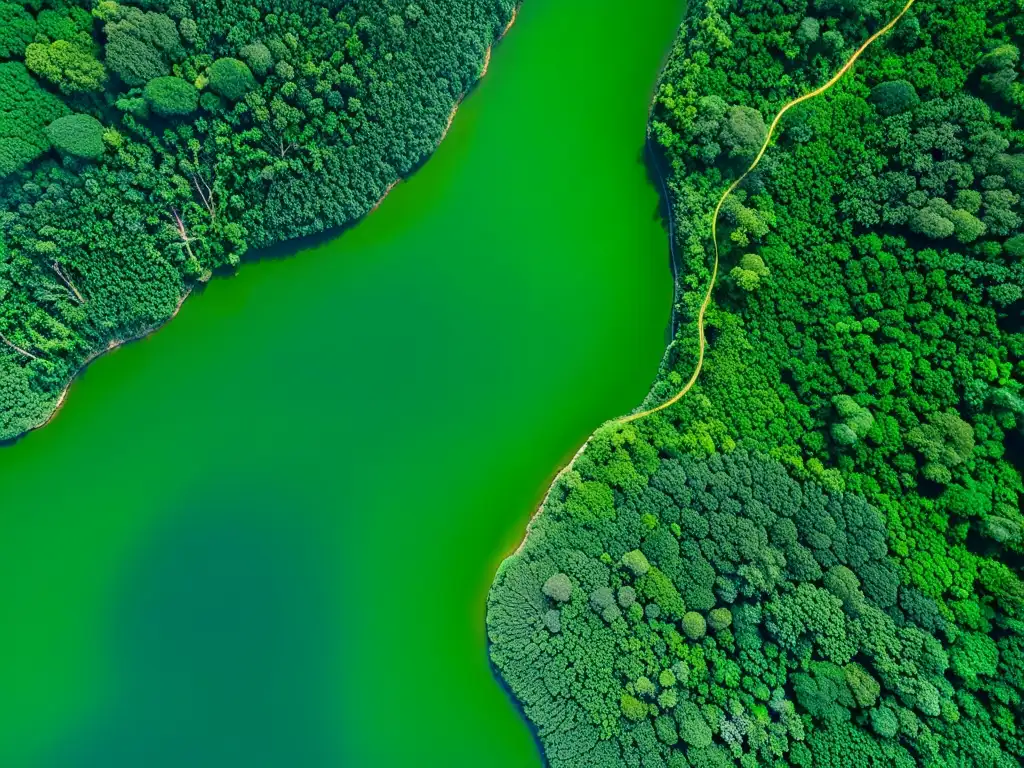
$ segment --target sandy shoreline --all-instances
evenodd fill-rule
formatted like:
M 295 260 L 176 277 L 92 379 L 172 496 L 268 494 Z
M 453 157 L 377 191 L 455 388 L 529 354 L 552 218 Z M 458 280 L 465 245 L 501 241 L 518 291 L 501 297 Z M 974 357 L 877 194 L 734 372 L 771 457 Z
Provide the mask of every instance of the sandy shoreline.
M 510 20 L 492 45 L 487 50 L 485 54 L 484 61 L 479 77 L 481 79 L 488 73 L 494 45 L 501 41 L 514 25 L 517 19 L 519 11 L 518 4 L 514 9 Z
M 179 300 L 172 314 L 157 324 L 128 338 L 111 340 L 106 347 L 95 351 L 88 356 L 72 375 L 58 397 L 51 412 L 41 422 L 24 430 L 11 440 L 17 440 L 31 432 L 45 427 L 56 417 L 66 401 L 70 388 L 86 368 L 90 364 L 100 357 L 122 346 L 147 337 L 151 335 L 175 318 L 192 291 L 190 286 Z M 488 72 L 493 48 L 509 31 L 516 21 L 519 10 L 519 5 L 513 11 L 510 21 L 487 50 L 478 80 L 484 77 Z M 445 126 L 434 152 L 446 138 L 451 128 L 461 104 L 469 92 L 462 94 L 450 113 Z M 389 184 L 385 191 L 365 215 L 368 216 L 377 210 L 387 197 L 400 183 L 403 179 L 399 177 Z
M 513 11 L 510 21 L 491 45 L 486 49 L 482 67 L 477 82 L 483 78 L 488 73 L 494 47 L 497 43 L 501 41 L 514 25 L 519 11 L 519 5 Z M 453 106 L 434 151 L 438 148 L 447 136 L 453 124 L 459 109 L 462 103 L 468 94 L 468 91 L 463 93 Z M 403 179 L 399 177 L 388 186 L 384 193 L 367 213 L 368 215 L 376 211 L 388 196 Z

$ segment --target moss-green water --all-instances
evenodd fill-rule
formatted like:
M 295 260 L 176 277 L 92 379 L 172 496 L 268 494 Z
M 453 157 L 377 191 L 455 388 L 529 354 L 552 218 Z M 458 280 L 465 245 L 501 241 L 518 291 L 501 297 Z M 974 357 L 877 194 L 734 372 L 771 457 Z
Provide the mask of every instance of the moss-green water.
M 644 396 L 663 350 L 671 292 L 666 239 L 641 159 L 647 100 L 683 9 L 680 0 L 648 0 L 627 9 L 609 0 L 528 0 L 515 27 L 495 53 L 491 73 L 465 103 L 447 140 L 425 168 L 359 227 L 325 244 L 244 267 L 236 278 L 213 282 L 164 331 L 96 362 L 73 387 L 68 404 L 51 425 L 0 452 L 3 509 L 0 545 L 0 765 L 18 768 L 314 768 L 347 765 L 526 766 L 540 763 L 531 735 L 488 669 L 484 633 L 484 597 L 496 564 L 517 542 L 551 475 L 599 422 L 632 409 Z

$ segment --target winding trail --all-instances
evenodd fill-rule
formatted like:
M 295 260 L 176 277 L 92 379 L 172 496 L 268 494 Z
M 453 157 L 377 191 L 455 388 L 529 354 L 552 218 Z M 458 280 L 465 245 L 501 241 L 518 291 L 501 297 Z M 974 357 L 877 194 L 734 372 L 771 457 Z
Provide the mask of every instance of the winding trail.
M 893 29 L 912 7 L 916 0 L 908 0 L 902 10 L 889 22 L 866 40 L 827 83 L 785 104 L 772 121 L 763 144 L 753 161 L 743 174 L 731 183 L 719 199 L 713 213 L 712 234 L 715 255 L 712 275 L 698 315 L 699 355 L 696 367 L 691 377 L 680 391 L 670 399 L 655 407 L 608 421 L 596 432 L 590 435 L 569 462 L 559 470 L 540 504 L 528 523 L 523 537 L 512 556 L 519 555 L 527 543 L 537 519 L 543 512 L 551 493 L 565 474 L 572 470 L 576 462 L 590 444 L 596 434 L 605 428 L 629 424 L 666 409 L 680 401 L 695 385 L 702 371 L 707 346 L 705 330 L 707 311 L 711 303 L 718 276 L 720 261 L 720 250 L 717 235 L 717 222 L 725 201 L 758 166 L 769 148 L 782 119 L 787 112 L 802 103 L 820 96 L 836 85 L 870 46 Z M 675 278 L 674 228 L 672 224 L 671 202 L 664 177 L 658 172 L 669 207 L 670 245 L 673 250 L 673 272 Z M 647 145 L 650 149 L 650 136 Z
M 691 377 L 680 391 L 670 399 L 655 407 L 617 419 L 611 424 L 628 424 L 664 410 L 680 401 L 695 385 L 702 371 L 706 350 L 706 314 L 711 303 L 717 282 L 720 262 L 720 251 L 717 233 L 717 226 L 722 207 L 729 197 L 758 166 L 769 148 L 784 115 L 798 105 L 822 95 L 836 85 L 870 46 L 893 29 L 914 4 L 915 0 L 909 0 L 899 14 L 865 41 L 835 75 L 825 84 L 785 104 L 772 121 L 762 147 L 749 167 L 722 194 L 714 210 L 712 222 L 712 236 L 714 247 L 714 264 L 711 278 L 698 315 L 698 327 L 699 349 L 697 365 Z

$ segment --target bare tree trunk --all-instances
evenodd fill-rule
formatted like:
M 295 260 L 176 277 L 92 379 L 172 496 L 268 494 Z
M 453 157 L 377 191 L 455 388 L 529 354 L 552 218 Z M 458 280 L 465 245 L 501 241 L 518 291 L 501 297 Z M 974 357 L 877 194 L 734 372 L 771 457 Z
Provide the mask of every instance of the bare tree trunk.
M 197 174 L 192 174 L 193 184 L 204 206 L 208 211 L 212 222 L 216 222 L 216 202 L 214 190 Z M 213 182 L 216 183 L 215 177 Z
M 190 245 L 192 238 L 189 237 L 183 221 L 177 210 L 172 208 L 171 210 L 176 226 L 179 235 L 192 261 L 198 263 L 197 259 L 195 257 Z
M 2 334 L 0 334 L 0 340 L 8 346 L 24 356 L 34 360 L 39 360 L 39 358 L 22 348 L 13 343 Z
M 74 295 L 80 304 L 84 304 L 85 300 L 69 278 L 65 276 L 57 262 L 54 262 L 51 266 L 54 271 L 66 286 Z

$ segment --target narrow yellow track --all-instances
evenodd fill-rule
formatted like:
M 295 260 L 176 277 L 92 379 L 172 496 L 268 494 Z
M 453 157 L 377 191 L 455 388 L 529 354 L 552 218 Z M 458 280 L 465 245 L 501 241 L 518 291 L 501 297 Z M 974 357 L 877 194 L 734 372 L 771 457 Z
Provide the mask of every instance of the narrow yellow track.
M 714 211 L 712 223 L 712 236 L 714 248 L 714 262 L 712 274 L 705 297 L 699 311 L 698 318 L 699 353 L 696 367 L 690 379 L 676 395 L 656 407 L 623 417 L 612 423 L 625 424 L 636 421 L 663 410 L 680 401 L 695 385 L 702 371 L 706 349 L 705 320 L 707 311 L 711 303 L 718 276 L 720 259 L 717 226 L 722 207 L 728 198 L 758 166 L 769 148 L 782 119 L 787 112 L 802 103 L 820 96 L 836 85 L 870 46 L 893 29 L 914 4 L 915 0 L 908 0 L 902 11 L 885 26 L 869 37 L 836 74 L 825 84 L 785 104 L 771 123 L 762 147 L 747 170 L 730 185 L 719 199 Z

